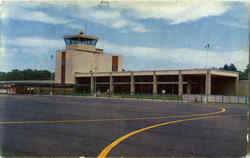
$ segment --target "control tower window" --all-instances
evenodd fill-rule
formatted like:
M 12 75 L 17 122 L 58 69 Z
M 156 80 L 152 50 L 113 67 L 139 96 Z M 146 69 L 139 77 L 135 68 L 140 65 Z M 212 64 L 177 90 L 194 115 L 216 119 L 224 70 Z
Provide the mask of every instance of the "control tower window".
M 72 44 L 70 39 L 65 39 L 66 46 L 67 45 Z
M 86 40 L 72 39 L 65 39 L 65 41 L 66 45 L 75 44 L 80 44 L 91 45 L 95 46 L 97 42 L 97 40 L 92 40 L 88 39 L 90 40 Z

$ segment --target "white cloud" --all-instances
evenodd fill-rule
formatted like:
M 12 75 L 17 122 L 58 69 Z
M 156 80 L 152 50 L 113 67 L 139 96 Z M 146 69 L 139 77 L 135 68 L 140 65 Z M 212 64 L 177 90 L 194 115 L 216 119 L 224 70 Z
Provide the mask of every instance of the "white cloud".
M 147 32 L 150 30 L 146 28 L 145 27 L 145 26 L 140 23 L 137 22 L 130 19 L 129 17 L 122 15 L 120 11 L 115 9 L 105 10 L 105 11 L 92 8 L 84 8 L 86 9 L 83 15 L 82 13 L 82 9 L 80 9 L 76 12 L 71 15 L 75 18 L 84 19 L 97 23 L 104 25 L 107 27 L 109 27 L 117 29 L 127 29 L 136 32 Z M 69 26 L 70 28 L 70 23 Z
M 117 29 L 127 29 L 136 32 L 146 32 L 151 31 L 142 24 L 138 22 L 134 19 L 146 19 L 150 18 L 159 19 L 169 20 L 171 24 L 177 24 L 186 22 L 193 21 L 200 19 L 204 17 L 213 16 L 218 16 L 224 13 L 229 10 L 231 6 L 226 3 L 219 1 L 210 1 L 192 0 L 187 2 L 182 0 L 175 1 L 171 1 L 163 2 L 165 1 L 149 2 L 144 1 L 138 2 L 129 1 L 123 2 L 110 2 L 109 10 L 103 10 L 97 7 L 100 3 L 100 1 L 91 1 L 87 0 L 83 1 L 75 0 L 77 1 L 64 1 L 61 3 L 57 3 L 57 1 L 45 1 L 39 0 L 32 3 L 26 3 L 19 5 L 6 5 L 9 6 L 4 12 L 4 16 L 3 14 L 2 17 L 7 17 L 21 20 L 38 21 L 47 23 L 58 24 L 64 24 L 69 27 L 74 28 L 78 28 L 78 26 L 74 24 L 69 20 L 59 17 L 55 17 L 51 16 L 44 12 L 40 11 L 32 11 L 28 9 L 32 9 L 47 5 L 56 7 L 58 10 L 62 11 L 69 6 L 74 6 L 75 10 L 71 15 L 74 17 L 81 19 L 84 19 L 105 25 L 105 26 Z M 125 11 L 125 13 L 121 12 Z
M 243 24 L 245 23 L 241 23 L 237 21 L 238 22 L 228 21 L 219 21 L 221 22 L 217 22 L 220 24 L 229 26 L 234 27 L 240 28 L 243 29 L 248 29 L 249 27 L 247 23 Z
M 15 55 L 18 51 L 18 49 L 14 48 L 6 48 L 3 46 L 1 47 L 0 48 L 0 71 L 6 71 L 11 64 L 9 62 L 9 58 L 15 56 Z
M 65 24 L 69 27 L 75 27 L 69 25 L 73 25 L 75 24 L 70 24 L 70 20 L 67 20 L 60 17 L 55 17 L 51 16 L 44 12 L 40 11 L 29 11 L 26 9 L 32 9 L 47 6 L 53 6 L 62 11 L 68 7 L 72 5 L 75 9 L 76 13 L 72 15 L 81 19 L 88 19 L 88 20 L 103 24 L 103 25 L 117 29 L 126 27 L 130 30 L 137 32 L 146 32 L 151 31 L 142 24 L 136 21 L 135 19 L 146 19 L 150 18 L 159 19 L 169 20 L 171 24 L 178 24 L 198 20 L 205 17 L 214 16 L 218 16 L 228 11 L 232 6 L 229 2 L 235 1 L 233 0 L 226 0 L 222 1 L 216 0 L 211 1 L 193 0 L 186 1 L 184 0 L 179 0 L 173 1 L 169 0 L 163 1 L 135 1 L 127 1 L 109 2 L 109 10 L 98 9 L 98 6 L 100 6 L 100 1 L 96 0 L 87 0 L 63 1 L 63 2 L 55 0 L 38 0 L 30 2 L 30 0 L 22 0 L 27 3 L 19 4 L 13 2 L 13 5 L 6 5 L 9 6 L 2 14 L 2 18 L 7 17 L 15 19 L 34 21 L 38 21 L 47 23 L 58 24 Z M 244 25 L 231 24 L 231 26 L 240 27 L 247 27 Z M 247 0 L 235 0 L 238 2 L 247 2 Z M 127 13 L 121 14 L 122 11 L 126 11 Z
M 63 40 L 55 40 L 37 37 L 25 37 L 23 38 L 11 39 L 6 39 L 4 40 L 2 49 L 0 49 L 0 62 L 3 64 L 8 64 L 11 66 L 15 65 L 10 61 L 15 58 L 19 58 L 21 57 L 25 62 L 26 60 L 30 62 L 28 63 L 25 64 L 29 65 L 31 64 L 29 63 L 34 61 L 29 61 L 30 59 L 35 59 L 39 61 L 40 59 L 41 63 L 40 64 L 36 63 L 41 66 L 44 67 L 44 63 L 43 62 L 44 58 L 46 58 L 46 63 L 48 66 L 47 60 L 50 60 L 50 55 L 55 55 L 56 51 L 56 50 L 60 50 L 65 48 L 65 45 Z M 1 62 L 6 61 L 7 63 Z M 23 54 L 24 56 L 21 55 Z M 0 64 L 1 67 L 1 63 Z
M 109 27 L 116 28 L 124 28 L 126 27 L 135 32 L 146 32 L 151 31 L 141 23 L 136 21 L 136 19 L 150 19 L 148 18 L 168 20 L 172 24 L 178 24 L 198 20 L 205 17 L 214 16 L 218 16 L 223 14 L 229 10 L 232 6 L 228 3 L 221 1 L 203 1 L 193 0 L 189 1 L 180 0 L 176 1 L 171 1 L 163 2 L 165 1 L 150 2 L 142 1 L 138 2 L 128 1 L 124 2 L 120 1 L 115 3 L 110 1 L 109 10 L 104 11 L 91 7 L 86 10 L 85 14 L 80 14 L 81 10 L 73 16 L 79 17 L 77 18 L 85 19 L 99 23 Z
M 113 19 L 120 18 L 120 13 L 116 11 L 96 11 L 88 15 L 95 18 L 98 20 L 102 20 Z
M 64 24 L 68 22 L 69 21 L 63 18 L 57 17 L 53 17 L 42 11 L 37 10 L 33 11 L 34 10 L 29 10 L 18 5 L 14 4 L 10 3 L 12 4 L 4 5 L 3 6 L 2 10 L 2 14 L 1 18 L 13 19 L 18 20 L 35 21 L 40 22 L 54 24 Z M 27 7 L 29 6 L 28 4 Z
M 64 44 L 63 40 L 55 40 L 49 39 L 38 37 L 25 37 L 23 38 L 18 38 L 14 40 L 11 40 L 11 42 L 15 43 L 20 46 L 25 47 L 36 47 L 34 48 L 41 47 L 45 47 L 43 46 L 50 47 L 59 47 L 64 46 Z
M 34 21 L 52 24 L 65 24 L 65 26 L 75 29 L 81 28 L 77 21 L 77 20 L 81 21 L 81 19 L 85 19 L 113 28 L 118 29 L 122 28 L 123 29 L 127 29 L 131 30 L 135 32 L 145 32 L 150 31 L 141 24 L 131 20 L 129 19 L 131 18 L 121 15 L 120 10 L 111 9 L 109 10 L 104 10 L 96 8 L 100 1 L 75 1 L 73 2 L 65 1 L 61 3 L 57 3 L 54 1 L 35 1 L 37 2 L 19 4 L 15 3 L 11 3 L 4 5 L 3 10 L 1 17 L 2 18 L 19 20 Z M 45 7 L 47 6 L 53 6 L 59 11 L 66 11 L 63 9 L 68 9 L 67 6 L 73 6 L 74 12 L 69 15 L 73 17 L 78 19 L 74 20 L 63 17 L 53 16 L 43 11 L 39 10 L 39 7 Z
M 24 38 L 10 39 L 12 40 L 8 39 L 5 40 L 5 44 L 9 45 L 13 45 L 22 47 L 39 48 L 45 48 L 43 47 L 50 48 L 60 48 L 64 47 L 64 41 L 62 40 L 55 40 L 49 39 L 38 37 L 22 37 Z
M 248 50 L 242 50 L 227 52 L 223 52 L 209 51 L 193 49 L 184 48 L 170 49 L 166 47 L 158 48 L 149 47 L 131 46 L 123 46 L 103 41 L 99 41 L 99 46 L 108 52 L 115 54 L 120 55 L 131 57 L 136 57 L 151 60 L 156 63 L 160 61 L 166 61 L 165 63 L 169 62 L 174 63 L 177 65 L 182 65 L 182 67 L 190 68 L 190 66 L 193 68 L 206 68 L 206 62 L 208 67 L 220 67 L 225 64 L 234 63 L 240 70 L 244 70 L 248 62 Z M 139 63 L 138 64 L 139 67 Z
M 220 1 L 202 1 L 192 0 L 188 1 L 181 0 L 177 1 L 171 1 L 165 2 L 161 1 L 153 2 L 141 2 L 121 3 L 117 3 L 117 5 L 113 6 L 113 8 L 130 9 L 131 11 L 131 16 L 136 17 L 134 18 L 145 19 L 150 18 L 161 19 L 170 20 L 171 24 L 177 24 L 186 22 L 190 21 L 194 21 L 200 19 L 204 17 L 212 16 L 216 16 L 220 15 L 224 13 L 229 9 L 230 9 L 230 6 Z
M 17 54 L 18 50 L 17 48 L 7 48 L 3 46 L 1 46 L 0 49 L 0 58 L 2 58 L 2 59 L 6 57 L 9 57 L 15 55 L 16 52 Z
M 0 59 L 3 55 L 4 56 L 5 49 L 3 48 L 5 47 L 0 47 Z
M 17 5 L 21 7 L 30 8 L 38 7 L 55 6 L 63 9 L 73 5 L 78 6 L 82 8 L 86 8 L 98 5 L 99 4 L 99 0 L 62 0 L 64 1 L 60 0 L 5 0 L 4 3 L 4 5 L 9 4 Z M 23 3 L 20 3 L 21 2 Z
M 235 64 L 235 66 L 241 70 L 244 70 L 249 62 L 249 52 L 246 50 L 242 49 L 242 50 L 232 52 L 231 60 L 230 61 Z
M 16 68 L 21 69 L 26 68 L 41 69 L 45 69 L 54 70 L 52 69 L 54 62 L 51 62 L 50 55 L 55 55 L 56 51 L 56 50 L 61 49 L 65 47 L 64 45 L 65 45 L 63 40 L 57 40 L 49 39 L 38 37 L 22 37 L 24 38 L 10 39 L 4 39 L 2 45 L 0 49 L 0 71 L 9 71 L 12 69 Z M 21 59 L 22 57 L 22 60 L 18 60 Z
M 119 21 L 115 21 L 112 25 L 113 28 L 119 28 L 124 27 L 128 25 L 128 22 L 125 20 L 117 20 Z

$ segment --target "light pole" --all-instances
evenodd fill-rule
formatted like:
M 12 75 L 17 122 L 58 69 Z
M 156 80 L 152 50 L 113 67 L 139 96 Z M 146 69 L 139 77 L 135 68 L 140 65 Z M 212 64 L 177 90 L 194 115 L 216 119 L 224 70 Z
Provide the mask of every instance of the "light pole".
M 208 49 L 210 48 L 210 44 L 209 43 L 205 45 L 206 51 L 206 65 L 205 67 L 207 70 L 208 66 Z
M 50 76 L 51 82 L 50 94 L 52 97 L 53 93 L 53 73 L 51 72 Z M 50 56 L 52 63 L 53 61 L 53 55 Z
M 94 72 L 95 74 L 97 70 L 96 59 L 98 55 L 99 54 L 95 54 L 94 67 Z M 94 81 L 95 91 L 94 96 L 97 97 L 97 93 L 96 80 L 96 78 L 98 77 L 94 76 Z
M 97 91 L 96 84 L 96 76 L 94 76 L 94 83 L 95 91 L 94 89 L 95 93 L 94 91 L 94 96 L 97 97 L 97 94 L 96 89 Z

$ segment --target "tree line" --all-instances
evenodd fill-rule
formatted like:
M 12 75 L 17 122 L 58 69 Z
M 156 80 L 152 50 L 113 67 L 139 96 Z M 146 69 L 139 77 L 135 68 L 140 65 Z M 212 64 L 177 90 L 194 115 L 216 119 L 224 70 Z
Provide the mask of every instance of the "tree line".
M 239 79 L 242 80 L 248 80 L 248 75 L 249 67 L 249 63 L 246 67 L 245 70 L 242 71 L 238 70 L 237 69 L 235 65 L 231 63 L 232 64 L 226 64 L 222 67 L 219 68 L 219 70 L 220 70 L 232 71 L 239 72 Z M 215 69 L 217 69 L 216 67 Z
M 35 70 L 29 69 L 21 70 L 15 69 L 9 72 L 0 72 L 0 81 L 9 81 L 26 80 L 49 80 L 51 79 L 51 75 L 54 76 L 50 71 L 46 70 Z

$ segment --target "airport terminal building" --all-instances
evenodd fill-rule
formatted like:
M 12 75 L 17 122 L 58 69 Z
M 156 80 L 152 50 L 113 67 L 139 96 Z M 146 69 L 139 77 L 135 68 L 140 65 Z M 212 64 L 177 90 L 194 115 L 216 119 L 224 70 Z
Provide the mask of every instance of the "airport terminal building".
M 181 95 L 185 94 L 228 95 L 238 96 L 239 87 L 239 75 L 237 72 L 233 72 L 210 69 L 192 69 L 178 70 L 130 71 L 124 71 L 122 65 L 122 56 L 116 56 L 104 53 L 103 49 L 96 48 L 96 44 L 99 38 L 92 36 L 86 35 L 81 31 L 78 35 L 64 36 L 66 46 L 65 50 L 56 52 L 55 80 L 55 84 L 66 85 L 72 84 L 78 92 L 85 93 L 89 93 L 93 94 L 97 92 L 101 93 L 120 94 L 153 94 L 155 95 L 164 93 L 165 94 Z

